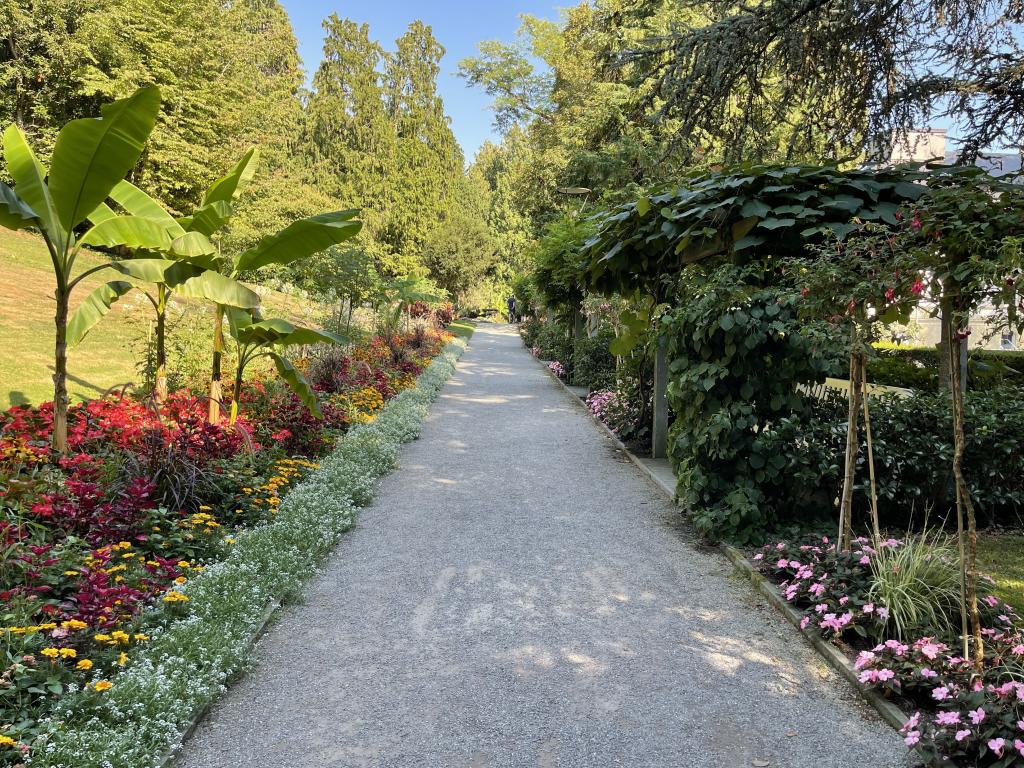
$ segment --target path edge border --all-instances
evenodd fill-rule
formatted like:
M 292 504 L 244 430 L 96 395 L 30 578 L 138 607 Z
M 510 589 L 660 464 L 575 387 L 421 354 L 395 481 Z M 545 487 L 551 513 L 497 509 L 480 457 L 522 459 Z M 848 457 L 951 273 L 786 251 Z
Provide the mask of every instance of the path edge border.
M 728 544 L 720 543 L 714 546 L 730 561 L 736 571 L 748 581 L 804 638 L 825 662 L 846 679 L 877 712 L 882 720 L 898 731 L 903 728 L 908 718 L 897 706 L 877 692 L 861 683 L 857 672 L 845 654 L 818 634 L 800 627 L 803 617 L 787 602 L 781 594 L 753 565 L 740 550 Z M 602 429 L 620 451 L 658 488 L 674 503 L 678 505 L 675 489 L 668 486 L 647 467 L 618 437 L 613 431 L 592 413 L 581 398 L 571 391 L 567 385 L 540 360 L 544 370 L 578 406 L 582 408 L 596 425 Z

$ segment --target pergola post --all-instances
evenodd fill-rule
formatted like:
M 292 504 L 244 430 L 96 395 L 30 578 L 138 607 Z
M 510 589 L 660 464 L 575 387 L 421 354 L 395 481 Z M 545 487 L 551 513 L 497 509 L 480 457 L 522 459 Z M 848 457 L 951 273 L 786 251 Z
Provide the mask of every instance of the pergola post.
M 667 394 L 668 376 L 667 345 L 664 337 L 659 336 L 657 341 L 654 370 L 653 413 L 652 440 L 652 458 L 665 458 L 667 454 L 668 412 Z

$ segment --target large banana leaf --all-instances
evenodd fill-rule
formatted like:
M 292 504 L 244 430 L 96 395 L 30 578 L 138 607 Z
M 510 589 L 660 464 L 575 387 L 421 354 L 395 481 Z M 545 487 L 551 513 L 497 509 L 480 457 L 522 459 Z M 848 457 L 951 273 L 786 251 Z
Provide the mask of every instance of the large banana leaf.
M 38 225 L 38 218 L 33 209 L 26 204 L 9 186 L 0 182 L 0 226 L 9 229 L 16 230 Z
M 185 234 L 185 230 L 164 208 L 161 204 L 146 193 L 127 180 L 121 180 L 111 191 L 109 197 L 119 204 L 128 214 L 154 220 L 162 224 L 172 238 L 177 238 Z
M 321 343 L 334 344 L 344 344 L 346 340 L 342 337 L 329 331 L 324 331 L 302 327 L 296 327 L 293 331 L 278 342 L 277 343 L 282 346 L 301 345 L 309 345 Z
M 170 251 L 173 256 L 189 260 L 198 263 L 210 264 L 209 268 L 213 268 L 213 264 L 217 263 L 217 259 L 205 260 L 201 257 L 217 256 L 217 249 L 210 241 L 207 236 L 199 232 L 186 232 L 172 241 Z
M 255 270 L 270 264 L 287 264 L 319 252 L 350 238 L 357 234 L 362 226 L 361 222 L 352 220 L 358 213 L 357 208 L 319 215 L 295 221 L 283 230 L 265 238 L 256 246 L 240 255 L 236 262 L 236 270 L 240 272 Z
M 130 283 L 123 281 L 111 281 L 94 289 L 72 316 L 67 326 L 67 343 L 73 347 L 80 343 L 91 329 L 109 312 L 113 304 L 122 296 L 129 292 L 134 286 Z
M 250 181 L 254 175 L 259 158 L 259 149 L 252 146 L 229 173 L 215 181 L 210 187 L 202 199 L 201 208 L 216 202 L 229 203 L 236 198 L 242 186 Z
M 305 378 L 287 359 L 276 353 L 271 353 L 270 357 L 274 362 L 280 376 L 316 418 L 322 419 L 323 415 L 316 394 Z
M 97 208 L 92 211 L 87 218 L 90 223 L 94 226 L 117 216 L 117 213 L 105 203 L 101 203 Z
M 61 226 L 68 232 L 88 217 L 137 163 L 155 123 L 160 104 L 159 90 L 154 86 L 138 90 L 130 97 L 116 101 L 102 108 L 100 117 L 74 120 L 66 124 L 58 135 L 53 152 L 48 185 Z
M 166 251 L 171 247 L 171 237 L 161 224 L 151 219 L 135 216 L 116 216 L 104 220 L 92 227 L 82 238 L 80 242 L 84 245 L 107 247 L 124 246 L 135 249 Z
M 180 296 L 205 299 L 222 305 L 247 309 L 254 309 L 260 305 L 260 296 L 234 279 L 212 271 L 204 271 L 198 275 L 189 279 L 181 284 L 176 288 Z
M 13 124 L 5 130 L 3 137 L 4 155 L 10 175 L 17 187 L 17 194 L 37 216 L 41 225 L 55 245 L 58 251 L 63 252 L 66 242 L 66 235 L 60 225 L 46 181 L 46 172 L 32 151 L 19 127 Z
M 110 267 L 120 273 L 137 281 L 155 284 L 166 284 L 171 281 L 177 284 L 197 275 L 202 271 L 200 267 L 193 267 L 187 263 L 157 258 L 139 258 L 111 262 Z M 173 268 L 177 268 L 175 272 L 168 273 Z
M 226 224 L 234 213 L 234 209 L 230 203 L 218 200 L 203 206 L 195 211 L 191 216 L 180 218 L 176 221 L 185 229 L 210 236 Z

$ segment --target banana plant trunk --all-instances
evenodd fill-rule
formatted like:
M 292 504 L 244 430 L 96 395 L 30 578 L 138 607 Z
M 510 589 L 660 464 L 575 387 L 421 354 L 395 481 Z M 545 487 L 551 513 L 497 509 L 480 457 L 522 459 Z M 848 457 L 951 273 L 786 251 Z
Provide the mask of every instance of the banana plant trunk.
M 67 437 L 68 417 L 67 370 L 67 329 L 69 306 L 69 292 L 64 285 L 58 284 L 56 292 L 54 372 L 53 376 L 54 390 L 52 440 L 53 450 L 60 455 L 64 455 L 68 448 Z
M 158 288 L 158 295 L 156 317 L 155 359 L 155 401 L 161 406 L 166 400 L 168 392 L 166 344 L 166 313 L 167 293 L 166 286 L 161 284 Z
M 218 304 L 215 308 L 212 365 L 209 398 L 209 405 L 208 420 L 210 424 L 218 424 L 221 419 L 221 405 L 223 396 L 222 381 L 222 367 L 224 347 L 223 322 L 224 316 L 224 307 Z

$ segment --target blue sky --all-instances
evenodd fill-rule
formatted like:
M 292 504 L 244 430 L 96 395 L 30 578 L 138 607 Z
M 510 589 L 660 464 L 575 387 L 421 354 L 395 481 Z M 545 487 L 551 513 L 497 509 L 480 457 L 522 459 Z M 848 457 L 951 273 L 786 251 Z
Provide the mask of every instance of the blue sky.
M 290 17 L 299 43 L 299 49 L 308 75 L 320 62 L 323 36 L 321 21 L 331 13 L 369 24 L 371 35 L 388 50 L 394 49 L 393 41 L 402 34 L 411 20 L 420 19 L 432 27 L 435 36 L 446 49 L 438 85 L 447 112 L 451 117 L 453 130 L 469 161 L 483 141 L 494 136 L 488 96 L 478 89 L 469 87 L 456 75 L 458 62 L 465 57 L 475 55 L 477 42 L 488 39 L 512 40 L 519 23 L 519 14 L 527 13 L 547 18 L 557 18 L 558 8 L 570 4 L 566 2 L 557 3 L 550 0 L 516 0 L 510 3 L 499 0 L 435 0 L 431 2 L 412 0 L 362 0 L 358 3 L 320 2 L 305 0 L 281 0 Z

